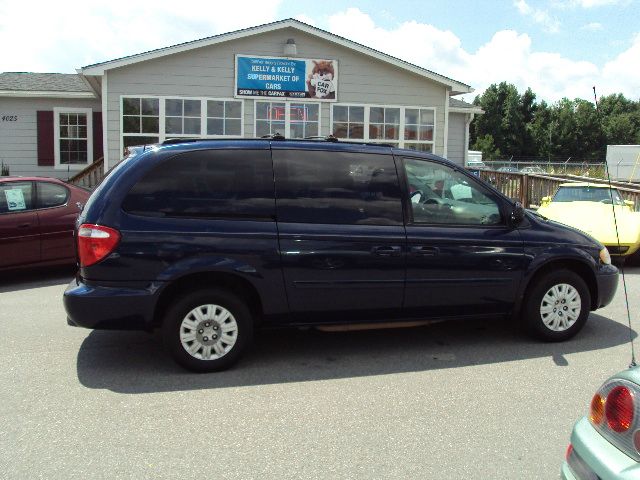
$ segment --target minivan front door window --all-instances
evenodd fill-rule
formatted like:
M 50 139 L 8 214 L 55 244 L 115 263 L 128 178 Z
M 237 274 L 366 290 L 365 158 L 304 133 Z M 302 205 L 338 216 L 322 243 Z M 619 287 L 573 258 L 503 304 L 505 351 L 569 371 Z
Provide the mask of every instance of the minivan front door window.
M 410 204 L 414 222 L 418 223 L 464 225 L 496 225 L 502 222 L 498 204 L 486 194 L 482 190 L 471 178 L 443 164 L 421 160 L 411 159 L 404 159 L 405 171 L 408 183 Z

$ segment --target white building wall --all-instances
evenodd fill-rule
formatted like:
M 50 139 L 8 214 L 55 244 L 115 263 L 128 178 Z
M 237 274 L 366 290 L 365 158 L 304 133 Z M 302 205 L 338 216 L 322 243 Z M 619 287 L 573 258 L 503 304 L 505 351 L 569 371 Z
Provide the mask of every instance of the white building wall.
M 54 107 L 91 108 L 93 112 L 101 111 L 100 100 L 80 99 L 19 98 L 3 97 L 0 100 L 0 160 L 10 166 L 10 174 L 24 176 L 45 176 L 65 179 L 76 174 L 78 170 L 57 170 L 52 166 L 38 166 L 37 115 L 37 110 L 53 111 Z M 18 121 L 1 121 L 1 116 L 16 116 Z
M 145 95 L 197 97 L 234 98 L 235 54 L 282 57 L 284 45 L 288 38 L 295 38 L 299 58 L 325 58 L 338 60 L 338 103 L 356 103 L 361 104 L 436 107 L 435 153 L 442 155 L 444 147 L 444 138 L 446 86 L 341 46 L 293 29 L 284 29 L 146 61 L 108 71 L 108 96 L 107 100 L 108 118 L 107 129 L 110 166 L 121 158 L 120 106 L 122 95 Z M 244 137 L 254 137 L 253 112 L 255 102 L 251 99 L 244 99 Z M 321 111 L 321 134 L 330 134 L 330 103 L 323 103 Z
M 464 166 L 465 149 L 466 145 L 465 131 L 467 114 L 461 113 L 455 113 L 451 112 L 449 116 L 448 135 L 448 147 L 447 158 L 455 163 L 459 165 Z

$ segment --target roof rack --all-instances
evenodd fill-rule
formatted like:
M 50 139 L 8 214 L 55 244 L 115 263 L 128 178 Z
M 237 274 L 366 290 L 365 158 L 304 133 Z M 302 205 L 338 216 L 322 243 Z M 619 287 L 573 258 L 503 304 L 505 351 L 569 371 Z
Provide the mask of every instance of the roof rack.
M 285 137 L 281 134 L 278 132 L 277 132 L 273 134 L 264 135 L 259 138 L 265 139 L 280 140 L 285 140 Z
M 194 142 L 204 140 L 201 138 L 170 138 L 163 141 L 161 145 L 167 145 L 183 143 Z
M 324 136 L 320 135 L 314 136 L 310 136 L 304 137 L 304 140 L 323 140 L 329 142 L 336 143 L 340 140 L 336 137 L 331 134 Z

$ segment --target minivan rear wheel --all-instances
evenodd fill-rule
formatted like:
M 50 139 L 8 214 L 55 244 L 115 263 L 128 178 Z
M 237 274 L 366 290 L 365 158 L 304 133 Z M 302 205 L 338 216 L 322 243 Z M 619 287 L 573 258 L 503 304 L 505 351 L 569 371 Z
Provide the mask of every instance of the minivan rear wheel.
M 522 316 L 526 330 L 534 336 L 546 341 L 562 341 L 571 338 L 583 328 L 590 312 L 591 299 L 589 290 L 583 279 L 574 272 L 567 270 L 559 270 L 547 274 L 537 279 L 529 288 L 523 305 Z
M 246 346 L 250 343 L 253 333 L 253 324 L 249 308 L 234 294 L 225 290 L 213 289 L 191 292 L 179 297 L 166 313 L 163 324 L 163 335 L 165 344 L 177 363 L 190 370 L 198 372 L 208 372 L 224 370 L 232 365 L 238 360 Z

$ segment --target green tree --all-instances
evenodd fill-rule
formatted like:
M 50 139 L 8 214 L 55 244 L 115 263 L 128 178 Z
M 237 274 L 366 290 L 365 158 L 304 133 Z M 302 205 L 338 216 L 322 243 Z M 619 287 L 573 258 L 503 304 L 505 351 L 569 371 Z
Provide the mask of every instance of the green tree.
M 493 138 L 490 134 L 486 134 L 475 141 L 472 145 L 471 150 L 482 151 L 483 155 L 483 159 L 487 160 L 491 160 L 496 158 L 500 156 L 500 150 L 495 146 Z
M 524 107 L 520 96 L 515 86 L 502 81 L 499 85 L 493 84 L 480 96 L 474 100 L 474 104 L 481 107 L 485 113 L 475 117 L 471 137 L 472 143 L 488 134 L 492 136 L 497 149 L 510 155 L 522 155 L 526 133 Z

